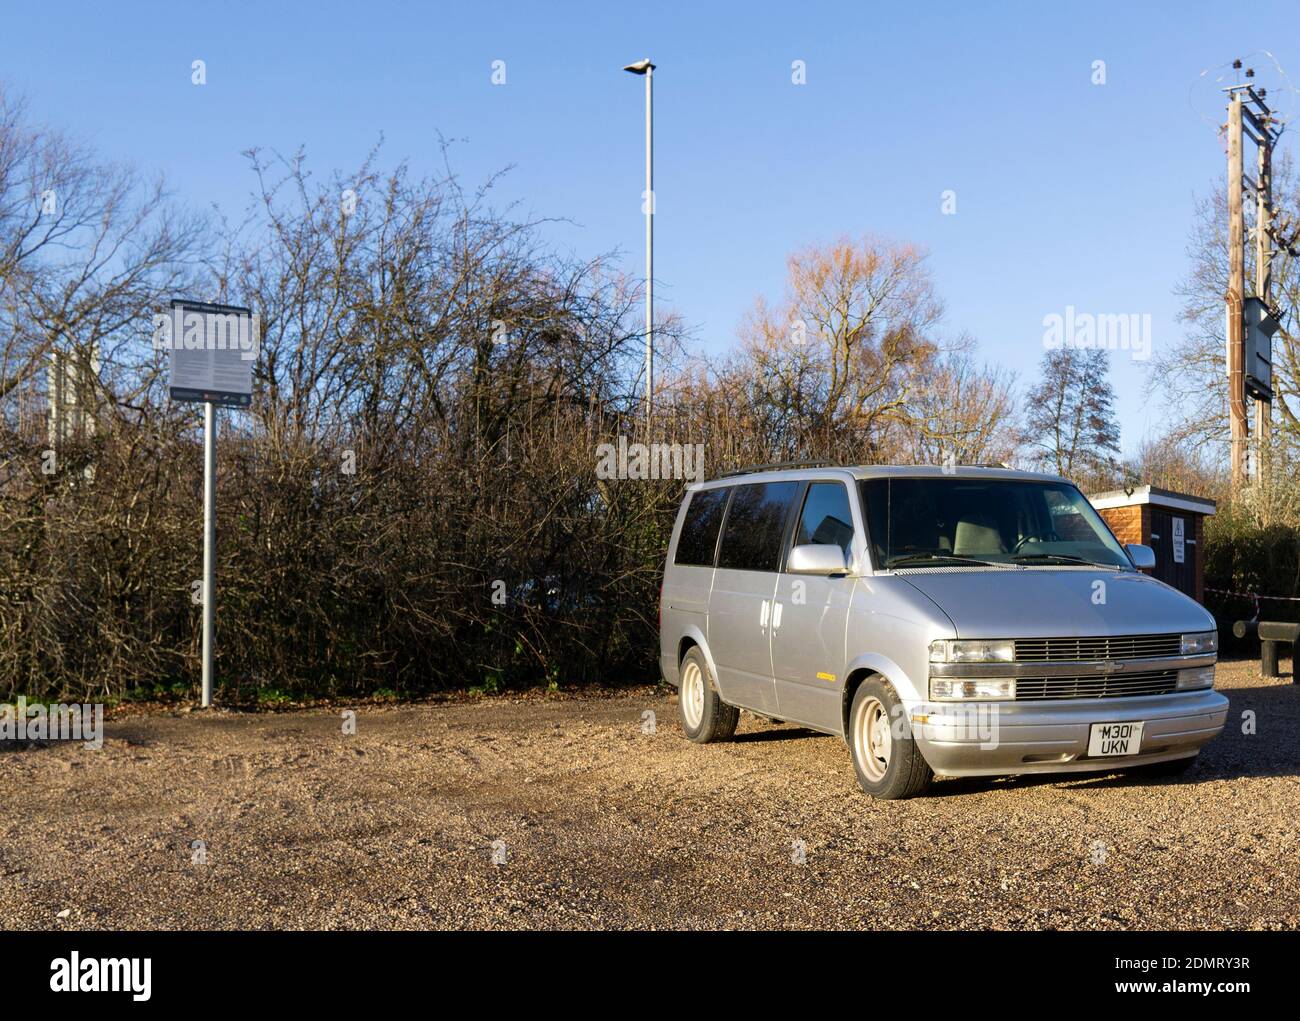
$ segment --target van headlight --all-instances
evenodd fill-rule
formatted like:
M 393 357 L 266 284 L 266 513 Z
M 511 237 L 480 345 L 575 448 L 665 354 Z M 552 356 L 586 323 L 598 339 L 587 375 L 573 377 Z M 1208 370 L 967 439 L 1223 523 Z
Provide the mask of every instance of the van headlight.
M 1176 690 L 1192 690 L 1212 688 L 1214 683 L 1215 667 L 1212 665 L 1193 668 L 1180 669 L 1177 675 Z
M 967 640 L 941 639 L 930 643 L 930 662 L 945 663 L 965 663 L 1010 662 L 1014 661 L 1014 642 L 1007 640 Z
M 929 682 L 930 698 L 935 701 L 987 700 L 1015 700 L 1015 678 L 992 678 L 970 679 L 931 677 Z
M 1207 631 L 1205 632 L 1189 633 L 1181 635 L 1181 655 L 1194 655 L 1218 652 L 1218 631 Z

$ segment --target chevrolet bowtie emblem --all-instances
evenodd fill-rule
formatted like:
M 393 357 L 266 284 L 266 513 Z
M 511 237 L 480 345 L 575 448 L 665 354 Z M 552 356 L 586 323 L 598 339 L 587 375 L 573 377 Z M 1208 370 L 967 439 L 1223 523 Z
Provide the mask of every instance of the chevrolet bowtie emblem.
M 1114 661 L 1100 663 L 1099 668 L 1100 672 L 1107 675 L 1122 672 L 1125 668 L 1123 663 Z

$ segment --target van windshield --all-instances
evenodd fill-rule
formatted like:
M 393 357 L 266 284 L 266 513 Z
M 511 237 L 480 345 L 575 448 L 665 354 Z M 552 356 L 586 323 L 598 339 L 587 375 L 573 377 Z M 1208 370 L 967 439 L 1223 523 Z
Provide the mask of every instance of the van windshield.
M 860 482 L 875 566 L 879 567 L 948 566 L 998 564 L 1021 566 L 1086 564 L 1120 568 L 1132 566 L 1127 555 L 1078 488 L 1066 483 L 952 477 L 867 479 Z

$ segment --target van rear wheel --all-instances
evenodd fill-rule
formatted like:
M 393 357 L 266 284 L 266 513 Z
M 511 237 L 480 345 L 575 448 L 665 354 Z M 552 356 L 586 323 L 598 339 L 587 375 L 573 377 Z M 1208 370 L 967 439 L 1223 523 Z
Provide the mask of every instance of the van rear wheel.
M 902 720 L 903 708 L 891 686 L 880 677 L 870 677 L 856 689 L 850 709 L 848 743 L 854 768 L 860 785 L 867 794 L 883 800 L 911 798 L 924 792 L 932 781 L 933 774 L 912 737 L 910 726 Z
M 739 710 L 721 701 L 702 653 L 698 647 L 691 647 L 681 663 L 679 691 L 679 715 L 686 737 L 697 744 L 730 740 L 734 734 L 739 718 Z

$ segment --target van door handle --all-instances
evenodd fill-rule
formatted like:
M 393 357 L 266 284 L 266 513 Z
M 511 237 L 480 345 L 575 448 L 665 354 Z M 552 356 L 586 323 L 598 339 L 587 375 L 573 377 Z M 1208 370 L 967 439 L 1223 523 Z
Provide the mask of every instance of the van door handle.
M 760 629 L 766 629 L 768 623 L 770 608 L 769 600 L 763 600 L 762 602 L 760 616 Z
M 772 613 L 772 625 L 774 630 L 779 628 L 781 624 L 783 603 L 776 601 L 773 606 Z

